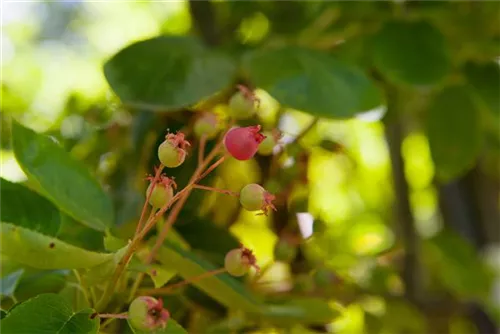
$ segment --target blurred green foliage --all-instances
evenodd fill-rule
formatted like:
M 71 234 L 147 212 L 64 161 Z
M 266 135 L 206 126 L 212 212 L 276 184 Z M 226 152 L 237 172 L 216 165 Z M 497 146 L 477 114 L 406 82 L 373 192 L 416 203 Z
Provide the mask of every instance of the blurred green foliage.
M 167 132 L 185 131 L 192 146 L 183 167 L 166 171 L 182 189 L 196 169 L 199 142 L 192 134 L 192 124 L 201 111 L 213 111 L 227 125 L 227 101 L 239 83 L 254 88 L 261 105 L 257 115 L 239 125 L 261 124 L 264 130 L 281 129 L 280 149 L 271 156 L 258 155 L 248 161 L 228 160 L 201 182 L 206 185 L 238 192 L 247 183 L 257 182 L 276 195 L 277 212 L 265 217 L 241 209 L 237 198 L 195 190 L 188 199 L 154 265 L 142 264 L 148 245 L 138 252 L 119 285 L 123 292 L 116 299 L 124 300 L 138 274 L 147 273 L 143 288 L 153 288 L 222 267 L 226 253 L 241 243 L 254 251 L 263 276 L 250 275 L 240 280 L 226 274 L 206 279 L 162 297 L 178 331 L 193 333 L 488 333 L 499 326 L 500 179 L 497 172 L 500 153 L 500 1 L 340 1 L 308 2 L 216 0 L 159 2 L 7 2 L 2 4 L 1 153 L 2 258 L 1 283 L 2 330 L 10 331 L 58 330 L 70 333 L 131 333 L 125 320 L 99 326 L 91 319 L 84 280 L 98 293 L 123 255 L 120 251 L 132 237 L 145 199 L 145 175 L 153 172 L 157 148 Z M 275 255 L 275 247 L 282 240 L 290 241 L 285 256 Z M 114 302 L 109 312 L 126 312 L 126 303 Z M 48 323 L 47 304 L 59 310 Z M 24 319 L 36 312 L 32 323 Z M 208 140 L 206 151 L 216 144 Z

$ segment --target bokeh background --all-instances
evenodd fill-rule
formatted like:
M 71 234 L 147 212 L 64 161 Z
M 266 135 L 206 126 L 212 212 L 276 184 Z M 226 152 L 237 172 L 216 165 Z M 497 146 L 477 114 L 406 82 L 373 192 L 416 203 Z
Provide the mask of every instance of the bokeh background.
M 267 270 L 258 291 L 271 294 L 310 293 L 319 267 L 335 273 L 337 281 L 330 281 L 332 300 L 349 299 L 342 317 L 325 327 L 306 329 L 339 333 L 494 333 L 498 325 L 500 252 L 499 201 L 500 180 L 498 176 L 500 104 L 499 99 L 500 14 L 498 2 L 393 1 L 257 2 L 233 1 L 171 1 L 167 2 L 81 1 L 2 2 L 2 33 L 1 177 L 14 182 L 27 181 L 15 159 L 10 144 L 10 118 L 14 118 L 34 130 L 51 135 L 76 158 L 85 162 L 112 196 L 115 205 L 117 234 L 126 236 L 137 220 L 144 198 L 144 174 L 152 172 L 155 148 L 166 131 L 188 127 L 197 108 L 166 113 L 124 106 L 107 83 L 102 65 L 128 44 L 162 35 L 195 35 L 212 47 L 234 56 L 246 50 L 283 45 L 296 45 L 316 49 L 361 68 L 381 89 L 382 104 L 348 119 L 318 118 L 307 110 L 298 110 L 282 105 L 263 89 L 256 87 L 262 106 L 256 121 L 267 129 L 278 128 L 284 133 L 281 142 L 288 148 L 276 158 L 258 156 L 249 162 L 227 161 L 209 181 L 213 186 L 237 191 L 248 182 L 259 182 L 278 194 L 278 212 L 268 217 L 241 210 L 236 199 L 218 194 L 195 194 L 181 215 L 177 231 L 199 252 L 217 259 L 236 238 L 255 252 L 259 265 Z M 415 48 L 395 31 L 382 36 L 378 35 L 386 22 L 403 17 L 426 20 L 445 39 L 447 64 L 426 63 L 426 55 L 444 46 L 423 35 L 415 35 L 415 44 L 429 49 Z M 93 250 L 103 249 L 101 238 L 82 227 L 77 231 L 69 227 L 60 237 Z M 477 104 L 471 112 L 453 96 L 436 106 L 432 99 L 449 85 L 460 84 Z M 290 262 L 274 262 L 276 242 L 287 239 L 299 240 Z M 444 79 L 431 84 L 414 84 L 410 79 L 440 66 L 450 66 Z M 179 314 L 189 318 L 194 333 L 209 317 L 197 308 L 179 307 Z M 409 75 L 391 71 L 391 61 L 397 62 L 408 58 Z M 444 111 L 435 128 L 426 126 L 426 116 L 432 112 Z M 195 296 L 197 307 L 214 311 L 212 303 Z M 459 154 L 446 164 L 440 158 L 455 148 Z M 247 332 L 272 333 L 280 328 L 247 328 Z M 470 112 L 478 123 L 452 126 L 468 119 Z M 352 291 L 341 290 L 342 280 L 348 280 Z M 373 44 L 395 44 L 374 52 Z M 188 166 L 175 177 L 182 181 L 189 171 Z M 432 152 L 430 140 L 444 143 Z M 224 115 L 224 106 L 216 105 L 213 110 Z M 380 53 L 385 61 L 373 60 Z

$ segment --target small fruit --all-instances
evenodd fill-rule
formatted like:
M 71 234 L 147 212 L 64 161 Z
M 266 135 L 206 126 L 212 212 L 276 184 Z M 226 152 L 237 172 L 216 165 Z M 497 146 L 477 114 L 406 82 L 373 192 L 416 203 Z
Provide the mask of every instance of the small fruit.
M 272 154 L 274 150 L 274 148 L 278 143 L 278 142 L 281 137 L 281 135 L 278 130 L 273 130 L 272 132 L 268 132 L 268 131 L 263 133 L 266 137 L 259 146 L 258 149 L 258 153 L 261 155 L 267 156 Z
M 150 194 L 149 201 L 150 205 L 156 208 L 161 208 L 173 198 L 174 188 L 176 188 L 175 182 L 171 179 L 161 174 L 158 181 L 154 185 L 154 177 L 150 176 L 147 179 L 151 181 L 151 182 L 147 189 L 146 194 L 146 198 L 152 189 L 151 196 Z
M 183 133 L 180 132 L 176 134 L 171 133 L 167 134 L 166 139 L 163 143 L 159 145 L 158 150 L 158 156 L 161 163 L 165 166 L 169 168 L 173 168 L 177 167 L 183 163 L 187 154 L 186 150 L 187 146 L 190 146 L 189 142 L 185 140 L 185 137 Z
M 203 135 L 207 139 L 213 139 L 217 135 L 218 131 L 218 120 L 216 115 L 212 113 L 207 112 L 202 114 L 199 118 L 197 118 L 194 124 L 194 132 L 197 138 L 201 138 Z
M 230 251 L 226 254 L 225 261 L 225 268 L 230 275 L 238 277 L 246 274 L 252 266 L 259 270 L 259 268 L 256 264 L 256 259 L 251 250 L 243 247 L 242 248 L 234 249 Z
M 239 197 L 240 203 L 246 210 L 251 211 L 255 211 L 262 210 L 266 216 L 269 209 L 277 210 L 276 209 L 272 202 L 275 198 L 275 196 L 266 191 L 263 187 L 257 184 L 248 184 L 240 190 L 240 195 Z
M 261 128 L 260 124 L 255 126 L 241 127 L 237 127 L 230 130 L 226 133 L 224 140 L 224 144 L 227 150 L 231 156 L 238 160 L 248 160 L 252 158 L 256 153 L 258 149 L 259 145 L 266 137 L 259 132 Z
M 275 258 L 277 261 L 286 262 L 286 263 L 290 262 L 295 258 L 297 253 L 297 249 L 296 246 L 291 243 L 287 240 L 283 238 L 276 243 L 274 250 L 274 254 Z
M 229 115 L 235 119 L 239 120 L 248 119 L 252 117 L 255 113 L 255 105 L 254 101 L 245 97 L 243 93 L 237 92 L 229 99 Z
M 163 308 L 163 301 L 149 296 L 142 296 L 137 298 L 130 304 L 128 312 L 128 318 L 131 325 L 133 328 L 143 331 L 152 331 L 160 328 L 165 328 L 170 315 L 168 311 Z

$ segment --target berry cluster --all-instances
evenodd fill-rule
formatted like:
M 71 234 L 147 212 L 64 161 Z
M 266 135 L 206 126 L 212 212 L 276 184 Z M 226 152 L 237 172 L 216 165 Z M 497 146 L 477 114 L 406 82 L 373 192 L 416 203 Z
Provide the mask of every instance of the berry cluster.
M 199 156 L 198 167 L 189 184 L 183 189 L 177 192 L 177 186 L 174 180 L 161 173 L 164 168 L 177 168 L 183 164 L 188 154 L 188 150 L 191 145 L 186 139 L 185 133 L 180 132 L 167 134 L 164 141 L 158 146 L 158 157 L 161 165 L 155 168 L 155 175 L 146 177 L 150 182 L 146 192 L 147 198 L 136 232 L 137 236 L 133 242 L 139 242 L 156 222 L 160 216 L 168 210 L 174 202 L 182 206 L 181 198 L 186 197 L 192 189 L 204 189 L 238 197 L 242 207 L 249 211 L 259 211 L 266 216 L 270 210 L 276 210 L 273 201 L 276 197 L 267 191 L 260 185 L 252 183 L 245 186 L 237 193 L 227 190 L 223 190 L 197 184 L 203 177 L 218 166 L 228 156 L 241 161 L 249 160 L 257 154 L 271 155 L 280 138 L 280 134 L 276 131 L 262 133 L 260 125 L 241 127 L 233 127 L 225 132 L 216 148 L 205 158 L 203 157 L 205 141 L 215 138 L 219 131 L 219 118 L 212 112 L 203 112 L 196 119 L 193 125 L 193 133 L 199 140 Z M 162 301 L 148 296 L 142 296 L 135 299 L 130 305 L 127 317 L 134 328 L 141 330 L 153 330 L 165 327 L 170 314 L 163 307 Z M 234 276 L 242 276 L 248 273 L 252 267 L 259 271 L 255 257 L 251 250 L 242 246 L 228 252 L 225 258 L 224 268 L 204 274 L 211 275 L 226 272 Z M 255 115 L 259 107 L 259 101 L 251 90 L 239 84 L 238 90 L 229 100 L 228 104 L 229 110 L 228 116 L 233 120 L 249 119 Z M 163 228 L 174 222 L 179 210 L 173 210 Z M 221 158 L 210 166 L 211 161 L 223 146 L 225 149 Z M 143 222 L 147 208 L 147 202 L 152 208 L 151 216 L 147 221 Z M 157 239 L 157 244 L 161 245 L 165 235 Z M 154 259 L 154 248 L 151 253 L 148 261 Z

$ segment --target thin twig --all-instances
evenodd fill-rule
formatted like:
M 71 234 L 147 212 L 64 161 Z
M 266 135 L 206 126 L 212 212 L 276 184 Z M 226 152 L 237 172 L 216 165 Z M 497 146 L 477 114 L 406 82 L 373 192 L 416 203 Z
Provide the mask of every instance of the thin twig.
M 202 136 L 200 139 L 198 153 L 198 166 L 200 166 L 202 164 L 203 160 L 205 147 L 206 143 L 206 139 L 207 139 L 206 135 L 202 135 Z
M 228 195 L 232 196 L 239 197 L 239 193 L 224 189 L 220 189 L 212 187 L 195 184 L 194 186 L 193 184 L 193 188 L 198 189 L 206 190 L 208 191 L 212 191 Z
M 172 290 L 201 280 L 206 278 L 220 274 L 226 272 L 226 268 L 218 268 L 220 269 L 213 270 L 194 277 L 190 278 L 178 283 L 172 284 L 162 288 L 152 289 L 146 289 L 140 290 L 140 295 L 166 295 L 170 294 Z

